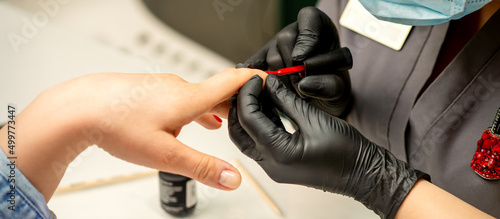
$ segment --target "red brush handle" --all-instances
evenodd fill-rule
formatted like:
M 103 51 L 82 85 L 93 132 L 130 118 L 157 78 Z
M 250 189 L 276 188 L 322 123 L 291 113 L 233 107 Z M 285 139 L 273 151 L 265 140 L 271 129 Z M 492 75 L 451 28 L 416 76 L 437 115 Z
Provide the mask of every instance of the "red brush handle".
M 297 66 L 290 67 L 279 69 L 276 71 L 264 71 L 269 74 L 280 75 L 284 75 L 293 73 L 297 73 L 303 71 L 305 71 L 305 67 L 304 65 L 301 65 Z

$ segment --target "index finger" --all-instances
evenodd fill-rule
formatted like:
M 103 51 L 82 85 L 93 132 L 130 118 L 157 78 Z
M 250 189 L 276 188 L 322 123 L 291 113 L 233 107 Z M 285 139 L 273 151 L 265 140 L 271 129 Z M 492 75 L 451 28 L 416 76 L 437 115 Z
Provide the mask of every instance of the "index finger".
M 267 74 L 261 70 L 244 68 L 239 69 L 229 68 L 231 69 L 226 69 L 221 72 L 198 84 L 197 89 L 199 89 L 198 95 L 193 97 L 193 102 L 197 104 L 197 108 L 200 114 L 208 111 L 213 108 L 217 105 L 227 100 L 232 96 L 237 93 L 240 88 L 254 75 L 258 75 L 262 78 L 266 79 Z M 223 110 L 224 113 L 223 117 L 227 117 L 227 110 Z M 228 106 L 225 102 L 222 106 Z
M 262 111 L 258 97 L 259 97 L 262 90 L 261 88 L 263 83 L 262 79 L 256 77 L 252 77 L 241 89 L 238 95 L 237 102 L 238 109 L 237 114 L 240 123 L 243 128 L 254 141 L 257 141 L 267 145 L 274 135 L 282 134 L 282 130 L 266 116 L 266 114 Z
M 300 10 L 297 21 L 298 25 L 298 32 L 297 41 L 293 50 L 292 54 L 292 58 L 296 61 L 302 61 L 308 57 L 314 52 L 318 52 L 319 49 L 325 49 L 328 50 L 330 46 L 323 48 L 320 45 L 322 41 L 329 40 L 336 40 L 335 45 L 330 45 L 334 48 L 339 47 L 338 36 L 337 31 L 335 26 L 329 17 L 322 11 L 315 7 L 307 7 Z

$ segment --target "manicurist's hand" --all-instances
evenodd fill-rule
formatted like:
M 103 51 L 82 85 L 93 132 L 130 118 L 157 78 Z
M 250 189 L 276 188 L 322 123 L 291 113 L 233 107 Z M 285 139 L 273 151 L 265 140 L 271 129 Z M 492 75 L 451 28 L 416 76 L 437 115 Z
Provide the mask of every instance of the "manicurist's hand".
M 241 177 L 238 171 L 230 164 L 215 157 L 197 151 L 175 139 L 183 126 L 194 120 L 209 129 L 220 128 L 221 122 L 214 115 L 226 118 L 229 110 L 227 99 L 234 95 L 245 82 L 255 74 L 266 75 L 262 71 L 246 69 L 228 69 L 200 83 L 189 83 L 174 74 L 130 74 L 108 73 L 91 74 L 62 83 L 44 91 L 24 110 L 16 118 L 17 140 L 16 153 L 18 158 L 16 162 L 18 168 L 45 197 L 46 201 L 50 199 L 64 173 L 67 166 L 77 155 L 91 145 L 96 144 L 114 156 L 130 162 L 168 172 L 185 175 L 212 187 L 225 190 L 233 190 L 240 185 Z M 7 145 L 7 131 L 4 127 L 0 133 L 0 144 L 5 154 L 8 150 Z
M 300 64 L 319 54 L 339 52 L 340 48 L 340 43 L 336 27 L 329 17 L 322 11 L 314 7 L 307 7 L 300 10 L 297 21 L 285 27 L 279 32 L 259 51 L 243 63 L 236 66 L 239 67 L 246 67 L 267 70 L 275 70 Z M 289 74 L 278 77 L 288 88 L 312 105 L 332 115 L 344 117 L 350 109 L 352 96 L 351 98 L 350 78 L 345 66 L 330 66 L 317 70 L 316 75 L 310 75 L 302 79 L 298 74 Z
M 410 167 L 405 163 L 397 159 L 388 151 L 372 143 L 345 121 L 328 114 L 309 104 L 288 89 L 273 75 L 268 75 L 265 85 L 265 90 L 262 90 L 263 79 L 256 77 L 251 78 L 241 89 L 236 98 L 231 98 L 231 109 L 228 120 L 230 137 L 239 149 L 245 154 L 256 161 L 275 182 L 303 185 L 352 197 L 373 210 L 383 218 L 393 218 L 402 202 L 417 180 L 425 176 L 425 174 Z M 275 108 L 287 116 L 299 127 L 295 133 L 288 133 L 283 126 Z
M 242 152 L 257 162 L 275 182 L 303 185 L 352 197 L 374 211 L 382 218 L 493 218 L 429 182 L 426 174 L 412 168 L 394 156 L 390 152 L 371 142 L 363 136 L 353 127 L 344 121 L 328 114 L 307 103 L 285 87 L 275 76 L 267 77 L 264 90 L 262 90 L 263 79 L 253 76 L 241 89 L 237 96 L 231 98 L 231 108 L 228 121 L 230 138 Z M 298 130 L 291 134 L 286 131 L 275 109 L 280 110 L 298 125 Z

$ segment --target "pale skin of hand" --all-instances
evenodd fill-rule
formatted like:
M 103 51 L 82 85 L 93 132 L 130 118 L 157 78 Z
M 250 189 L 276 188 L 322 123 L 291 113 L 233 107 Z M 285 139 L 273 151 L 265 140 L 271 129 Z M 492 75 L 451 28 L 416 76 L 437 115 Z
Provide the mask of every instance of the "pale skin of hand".
M 414 219 L 427 218 L 453 219 L 462 218 L 466 219 L 473 218 L 477 219 L 488 218 L 494 218 L 444 190 L 425 180 L 419 180 L 414 186 L 401 205 L 395 217 L 397 219 Z
M 103 73 L 91 74 L 68 81 L 45 90 L 15 118 L 16 134 L 16 166 L 45 198 L 47 203 L 51 198 L 70 162 L 89 146 L 96 144 L 115 157 L 140 165 L 168 172 L 185 175 L 209 186 L 224 190 L 234 190 L 240 185 L 241 177 L 237 169 L 228 163 L 215 157 L 199 152 L 185 145 L 176 139 L 183 126 L 194 121 L 209 129 L 221 128 L 221 124 L 213 115 L 227 118 L 229 107 L 227 100 L 236 93 L 245 82 L 255 74 L 265 78 L 266 74 L 260 70 L 242 69 L 227 69 L 200 83 L 189 83 L 174 74 L 133 74 Z M 4 153 L 8 155 L 7 139 L 7 127 L 0 129 L 0 145 Z M 226 177 L 221 181 L 220 177 L 222 172 L 233 176 Z

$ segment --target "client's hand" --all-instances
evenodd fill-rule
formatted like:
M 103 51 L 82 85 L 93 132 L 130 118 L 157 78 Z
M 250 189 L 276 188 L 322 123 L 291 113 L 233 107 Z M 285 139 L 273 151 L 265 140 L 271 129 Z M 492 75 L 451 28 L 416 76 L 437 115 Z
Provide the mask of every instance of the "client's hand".
M 200 83 L 189 83 L 174 74 L 130 74 L 108 73 L 91 74 L 62 83 L 44 91 L 24 110 L 16 118 L 17 141 L 16 152 L 18 156 L 16 163 L 18 168 L 45 197 L 47 202 L 55 190 L 68 165 L 75 157 L 89 146 L 95 144 L 117 157 L 133 163 L 190 177 L 212 187 L 225 190 L 232 190 L 240 185 L 241 177 L 238 171 L 229 163 L 209 155 L 196 151 L 175 139 L 183 126 L 194 120 L 210 129 L 220 128 L 221 123 L 213 114 L 226 118 L 229 110 L 228 98 L 235 94 L 246 81 L 255 74 L 267 75 L 260 70 L 240 69 L 228 69 Z M 7 128 L 0 130 L 0 144 L 5 154 L 8 150 L 7 145 Z

